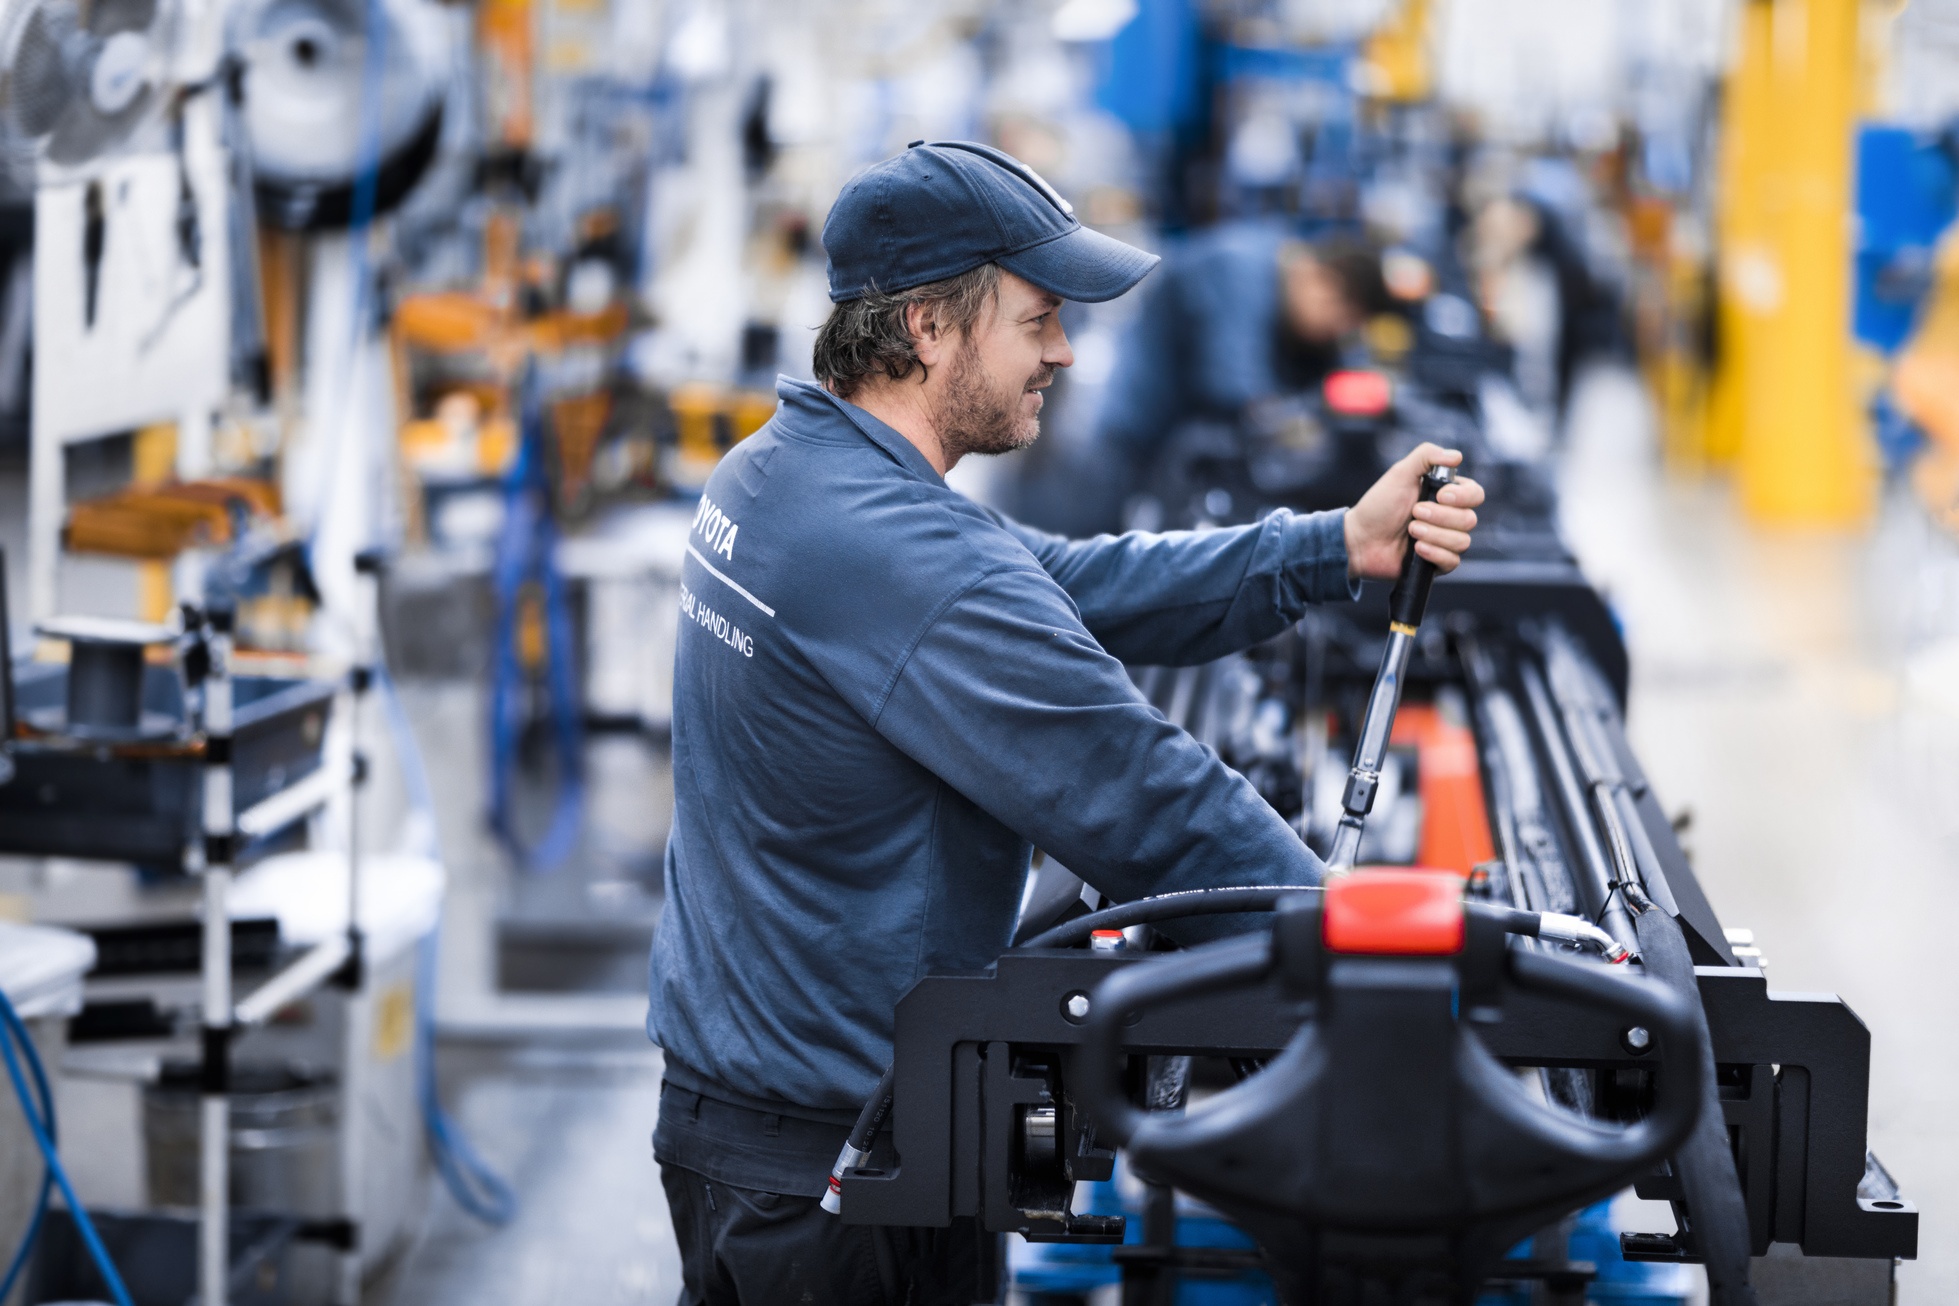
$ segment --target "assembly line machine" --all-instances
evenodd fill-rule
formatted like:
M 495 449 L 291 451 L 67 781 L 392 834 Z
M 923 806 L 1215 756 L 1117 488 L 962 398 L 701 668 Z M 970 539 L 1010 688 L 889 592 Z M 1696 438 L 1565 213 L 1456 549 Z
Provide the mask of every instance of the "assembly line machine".
M 1621 1235 L 1625 1260 L 1706 1263 L 1715 1306 L 1746 1300 L 1752 1260 L 1762 1303 L 1888 1302 L 1895 1259 L 1915 1256 L 1919 1216 L 1866 1146 L 1872 1032 L 1837 996 L 1772 992 L 1746 932 L 1725 929 L 1625 736 L 1629 658 L 1611 613 L 1559 540 L 1546 470 L 1494 450 L 1480 419 L 1474 351 L 1466 366 L 1359 382 L 1337 377 L 1304 413 L 1319 438 L 1200 435 L 1171 449 L 1168 524 L 1252 518 L 1276 503 L 1316 505 L 1348 450 L 1345 480 L 1357 480 L 1425 439 L 1461 448 L 1491 497 L 1473 554 L 1434 586 L 1425 615 L 1371 587 L 1357 605 L 1320 609 L 1267 645 L 1202 667 L 1132 669 L 1146 697 L 1239 770 L 1322 857 L 1361 865 L 1317 888 L 1212 891 L 1111 906 L 1053 861 L 1041 866 L 1013 949 L 982 973 L 928 976 L 899 1004 L 888 1096 L 868 1110 L 834 1185 L 845 1223 L 944 1225 L 961 1216 L 1035 1242 L 1109 1244 L 1129 1302 L 1167 1302 L 1176 1277 L 1260 1268 L 1289 1303 L 1460 1302 L 1503 1284 L 1537 1283 L 1538 1301 L 1581 1301 L 1594 1266 L 1561 1255 L 1560 1220 L 1624 1187 L 1672 1204 L 1676 1227 Z M 1258 1248 L 1176 1246 L 1173 1189 L 1200 1197 L 1257 1240 Z M 1139 1214 L 1084 1208 L 1076 1184 L 1110 1179 L 1122 1149 L 1148 1195 Z M 1180 917 L 1247 911 L 1245 936 L 1184 950 L 1171 941 Z M 1504 1254 L 1536 1231 L 1529 1257 Z M 888 1139 L 864 1131 L 889 1115 Z

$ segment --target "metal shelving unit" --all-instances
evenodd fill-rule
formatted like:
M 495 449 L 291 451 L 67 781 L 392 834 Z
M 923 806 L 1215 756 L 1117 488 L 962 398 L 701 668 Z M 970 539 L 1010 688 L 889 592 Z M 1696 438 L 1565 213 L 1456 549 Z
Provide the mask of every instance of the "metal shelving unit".
M 196 760 L 196 814 L 181 850 L 181 865 L 201 881 L 199 1217 L 197 1275 L 201 1306 L 226 1306 L 230 1274 L 229 1143 L 233 1045 L 241 1034 L 265 1026 L 282 1010 L 329 984 L 360 997 L 366 980 L 360 924 L 360 876 L 357 844 L 350 842 L 346 930 L 319 941 L 239 998 L 234 987 L 230 895 L 241 856 L 247 846 L 316 812 L 345 791 L 355 809 L 366 766 L 356 748 L 351 767 L 336 767 L 329 761 L 239 810 L 237 803 L 233 614 L 228 610 L 185 610 L 188 641 L 184 648 L 185 730 L 168 742 L 107 746 L 100 740 L 16 730 L 12 660 L 7 644 L 4 588 L 0 590 L 0 738 L 8 745 L 0 760 L 10 770 L 15 755 L 128 755 L 131 747 L 148 748 L 147 756 Z M 342 1268 L 335 1299 L 350 1306 L 358 1300 L 360 1269 L 358 1230 L 350 1218 L 327 1223 L 302 1218 L 292 1223 L 337 1246 Z M 360 1040 L 369 1034 L 363 1021 L 349 1018 L 342 1033 L 340 1090 L 344 1104 L 359 1100 Z M 352 1211 L 363 1188 L 357 1129 L 346 1119 L 341 1130 L 341 1208 Z M 348 690 L 356 719 L 373 672 L 364 661 L 353 669 Z

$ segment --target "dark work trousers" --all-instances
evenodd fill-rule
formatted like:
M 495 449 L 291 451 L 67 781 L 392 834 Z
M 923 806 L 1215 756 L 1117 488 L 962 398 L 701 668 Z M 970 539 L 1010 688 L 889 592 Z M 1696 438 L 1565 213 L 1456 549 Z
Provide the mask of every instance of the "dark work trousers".
M 847 1129 L 737 1107 L 664 1084 L 655 1149 L 684 1267 L 680 1306 L 967 1306 L 997 1300 L 996 1237 L 982 1234 L 970 1217 L 942 1229 L 849 1225 L 820 1208 L 818 1198 Z

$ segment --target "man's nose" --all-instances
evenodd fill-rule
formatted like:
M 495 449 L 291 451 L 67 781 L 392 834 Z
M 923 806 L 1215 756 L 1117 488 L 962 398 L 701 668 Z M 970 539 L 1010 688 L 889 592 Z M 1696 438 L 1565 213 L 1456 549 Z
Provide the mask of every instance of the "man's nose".
M 1074 355 L 1064 330 L 1057 321 L 1052 328 L 1051 335 L 1043 350 L 1042 360 L 1044 364 L 1060 368 L 1071 367 L 1074 361 Z

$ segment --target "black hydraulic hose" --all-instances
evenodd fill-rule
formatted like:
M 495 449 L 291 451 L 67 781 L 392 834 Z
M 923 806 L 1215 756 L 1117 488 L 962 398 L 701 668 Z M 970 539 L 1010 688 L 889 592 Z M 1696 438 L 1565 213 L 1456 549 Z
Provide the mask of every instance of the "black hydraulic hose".
M 1647 971 L 1684 997 L 1700 1030 L 1703 1089 L 1702 1113 L 1694 1131 L 1671 1159 L 1688 1209 L 1689 1232 L 1705 1262 L 1712 1306 L 1755 1306 L 1756 1296 L 1749 1282 L 1751 1239 L 1748 1217 L 1718 1091 L 1711 1042 L 1690 955 L 1679 924 L 1651 902 L 1637 886 L 1627 886 L 1623 895 L 1638 912 L 1634 922 Z
M 1496 845 L 1505 867 L 1509 895 L 1515 907 L 1550 906 L 1545 902 L 1534 903 L 1536 885 L 1524 877 L 1524 853 L 1518 827 L 1510 774 L 1488 701 L 1495 678 L 1486 655 L 1472 633 L 1460 629 L 1455 633 L 1458 652 L 1469 683 L 1482 760 L 1487 777 L 1491 810 L 1495 816 Z
M 1065 921 L 1018 945 L 1020 949 L 1070 947 L 1086 941 L 1097 930 L 1123 929 L 1133 925 L 1204 915 L 1273 911 L 1284 897 L 1297 893 L 1322 891 L 1319 885 L 1292 885 L 1288 886 L 1251 886 L 1179 891 L 1136 900 Z
M 1518 669 L 1532 720 L 1545 751 L 1557 794 L 1579 856 L 1577 860 L 1586 873 L 1577 887 L 1592 900 L 1583 906 L 1597 915 L 1598 923 L 1628 946 L 1637 941 L 1629 914 L 1614 894 L 1617 875 L 1600 843 L 1564 728 L 1550 693 L 1536 667 L 1526 662 Z
M 846 1171 L 856 1167 L 870 1152 L 877 1133 L 883 1126 L 893 1105 L 896 1067 L 894 1062 L 883 1073 L 871 1096 L 867 1099 L 830 1175 L 821 1202 L 822 1209 L 836 1215 L 841 1212 L 841 1179 Z

